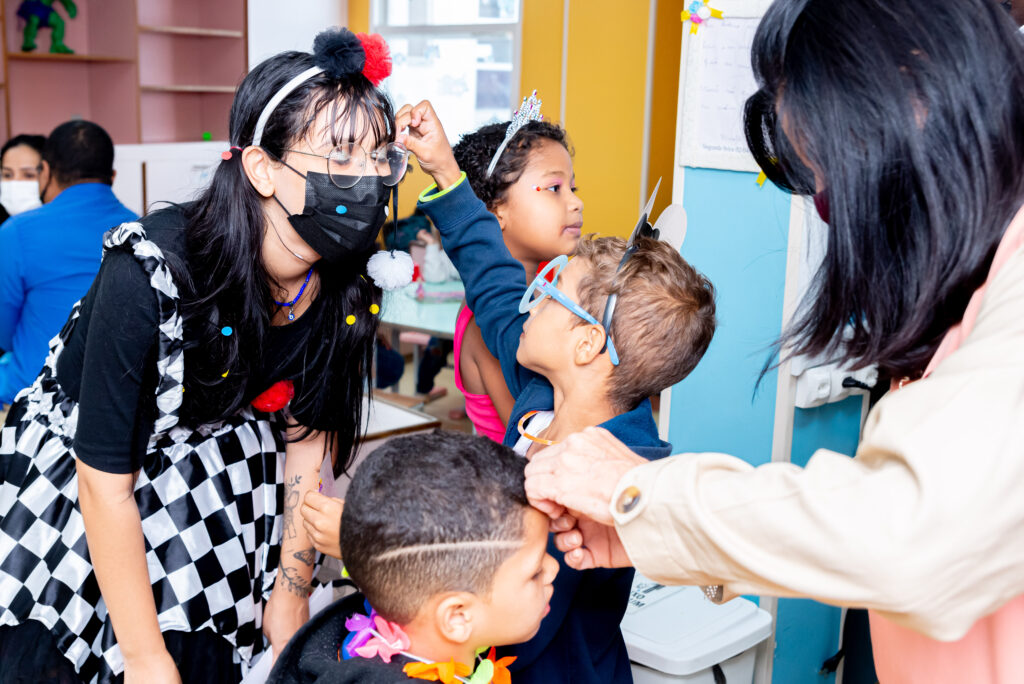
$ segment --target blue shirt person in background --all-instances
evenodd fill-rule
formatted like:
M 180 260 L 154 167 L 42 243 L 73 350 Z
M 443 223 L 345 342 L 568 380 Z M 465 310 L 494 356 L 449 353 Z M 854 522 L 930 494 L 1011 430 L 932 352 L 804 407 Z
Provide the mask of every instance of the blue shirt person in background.
M 39 183 L 44 205 L 10 218 L 0 228 L 0 349 L 7 350 L 0 362 L 0 403 L 9 404 L 21 389 L 32 384 L 47 356 L 49 341 L 60 331 L 74 303 L 87 292 L 100 267 L 103 234 L 113 227 L 138 217 L 119 202 L 112 192 L 114 147 L 110 136 L 98 125 L 85 121 L 72 121 L 60 125 L 51 133 L 45 145 Z

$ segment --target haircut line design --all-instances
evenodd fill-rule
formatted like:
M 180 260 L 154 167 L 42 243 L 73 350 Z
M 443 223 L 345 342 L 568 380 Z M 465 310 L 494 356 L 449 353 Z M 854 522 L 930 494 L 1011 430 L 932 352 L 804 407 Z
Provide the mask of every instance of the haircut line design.
M 473 549 L 503 549 L 508 550 L 522 548 L 523 542 L 518 540 L 477 540 L 479 541 L 443 542 L 417 545 L 389 550 L 372 558 L 370 562 L 383 562 L 398 557 L 416 554 L 444 551 L 455 551 Z

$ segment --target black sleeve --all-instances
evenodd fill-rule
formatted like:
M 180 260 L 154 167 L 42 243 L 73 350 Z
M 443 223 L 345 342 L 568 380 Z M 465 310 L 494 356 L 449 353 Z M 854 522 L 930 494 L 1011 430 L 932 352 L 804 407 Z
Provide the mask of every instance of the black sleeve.
M 86 335 L 76 346 L 81 350 L 81 380 L 78 393 L 79 414 L 74 444 L 76 456 L 94 468 L 111 473 L 129 473 L 139 469 L 152 428 L 155 411 L 157 333 L 159 320 L 156 295 L 143 268 L 130 253 L 115 249 L 106 255 L 92 290 L 83 306 L 84 326 L 75 328 L 73 336 Z M 63 367 L 58 367 L 58 375 L 64 372 Z

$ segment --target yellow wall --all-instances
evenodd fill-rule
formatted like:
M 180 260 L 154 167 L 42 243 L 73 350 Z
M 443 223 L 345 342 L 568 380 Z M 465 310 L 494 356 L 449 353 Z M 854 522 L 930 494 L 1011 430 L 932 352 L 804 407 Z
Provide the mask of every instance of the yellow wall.
M 536 89 L 542 102 L 542 109 L 545 119 L 556 122 L 560 121 L 561 95 L 561 79 L 563 24 L 563 2 L 552 0 L 522 0 L 522 42 L 521 49 L 520 98 Z
M 546 119 L 564 124 L 575 149 L 575 170 L 584 208 L 585 231 L 609 235 L 626 235 L 634 226 L 639 207 L 660 176 L 663 180 L 654 216 L 671 200 L 681 28 L 679 1 L 658 0 L 657 9 L 647 189 L 642 190 L 644 109 L 650 0 L 522 0 L 521 96 L 537 88 Z M 412 163 L 413 172 L 400 186 L 399 216 L 411 214 L 418 194 L 431 180 Z M 349 0 L 349 28 L 356 32 L 369 30 L 369 0 Z M 569 5 L 569 21 L 565 121 L 561 120 L 564 3 Z
M 570 0 L 569 35 L 565 125 L 576 147 L 575 167 L 580 194 L 584 201 L 584 232 L 627 236 L 635 225 L 639 202 L 641 172 L 648 15 L 646 2 L 623 3 L 619 0 Z
M 354 32 L 366 32 L 369 30 L 370 18 L 370 0 L 349 0 L 348 5 L 348 22 L 347 27 Z
M 647 196 L 652 191 L 660 176 L 663 180 L 652 215 L 656 218 L 666 206 L 671 203 L 676 142 L 676 132 L 680 58 L 683 26 L 680 20 L 681 3 L 668 0 L 659 0 L 657 8 L 652 103 L 650 124 L 651 128 L 649 154 Z

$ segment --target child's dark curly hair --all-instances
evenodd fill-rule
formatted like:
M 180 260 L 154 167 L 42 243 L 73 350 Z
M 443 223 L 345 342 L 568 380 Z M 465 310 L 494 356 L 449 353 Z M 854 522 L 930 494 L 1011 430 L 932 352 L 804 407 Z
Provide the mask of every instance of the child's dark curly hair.
M 491 176 L 486 176 L 486 171 L 497 149 L 503 140 L 510 121 L 486 125 L 462 137 L 453 150 L 458 165 L 467 175 L 467 179 L 474 192 L 491 211 L 505 198 L 508 188 L 519 180 L 528 161 L 530 152 L 538 148 L 543 140 L 551 140 L 563 146 L 572 157 L 573 153 L 566 132 L 561 126 L 544 121 L 531 121 L 521 128 L 509 142 L 498 161 Z

